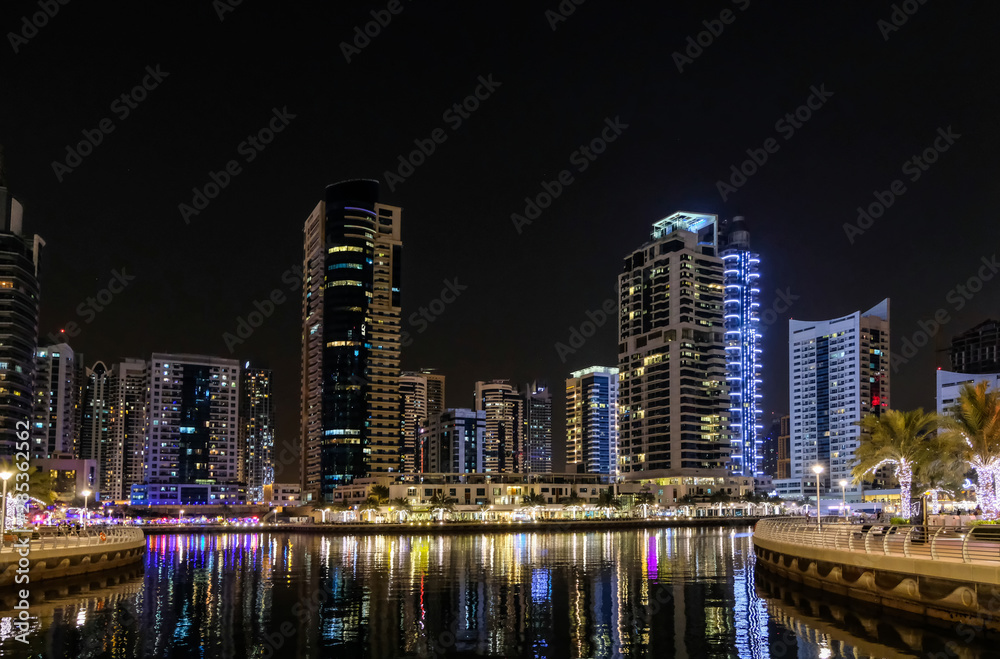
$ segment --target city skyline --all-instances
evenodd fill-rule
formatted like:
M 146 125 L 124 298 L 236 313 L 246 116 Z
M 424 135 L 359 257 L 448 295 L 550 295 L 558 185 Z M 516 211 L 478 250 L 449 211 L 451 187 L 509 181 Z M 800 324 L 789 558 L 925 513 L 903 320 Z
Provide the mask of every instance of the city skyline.
M 991 229 L 948 232 L 948 240 L 937 240 L 942 219 L 959 215 L 984 228 L 992 207 L 987 192 L 996 165 L 987 153 L 999 138 L 987 112 L 996 95 L 975 70 L 987 39 L 964 38 L 953 58 L 923 47 L 952 15 L 929 3 L 896 30 L 880 29 L 891 8 L 781 8 L 733 5 L 735 21 L 695 58 L 684 51 L 718 14 L 717 7 L 646 7 L 644 20 L 585 5 L 553 25 L 542 9 L 448 10 L 408 5 L 370 45 L 340 60 L 338 45 L 371 19 L 367 5 L 284 13 L 245 5 L 220 18 L 211 7 L 162 9 L 160 23 L 191 33 L 191 52 L 179 52 L 171 41 L 132 33 L 125 14 L 63 12 L 19 50 L 0 109 L 12 130 L 3 134 L 10 185 L 26 208 L 26 232 L 43 236 L 41 336 L 45 345 L 65 340 L 75 351 L 110 362 L 159 350 L 230 356 L 274 369 L 280 448 L 296 442 L 300 321 L 294 280 L 301 265 L 301 223 L 325 184 L 361 175 L 381 178 L 388 202 L 405 209 L 407 254 L 430 256 L 404 259 L 403 324 L 413 343 L 404 350 L 402 368 L 434 367 L 449 376 L 456 406 L 469 407 L 473 382 L 491 378 L 560 381 L 572 370 L 614 362 L 615 341 L 609 321 L 571 354 L 556 350 L 613 295 L 621 258 L 644 238 L 649 223 L 680 208 L 749 220 L 762 261 L 761 322 L 769 372 L 784 373 L 787 318 L 829 318 L 893 298 L 897 406 L 933 408 L 934 380 L 921 374 L 943 365 L 949 337 L 995 315 L 997 295 L 990 268 Z M 464 58 L 427 61 L 429 84 L 388 65 L 421 51 L 423 39 L 454 34 L 458 26 L 473 26 L 483 43 L 461 39 Z M 366 100 L 391 87 L 407 101 L 407 112 L 376 110 L 314 87 L 319 60 Z M 277 62 L 253 48 L 247 27 L 273 23 L 280 47 L 302 66 Z M 764 377 L 764 410 L 786 412 L 787 379 Z M 880 259 L 891 244 L 900 276 L 882 280 L 863 268 L 842 266 Z M 613 58 L 591 48 L 596 31 L 634 31 Z M 107 117 L 114 128 L 84 155 L 69 155 Z M 277 291 L 284 299 L 258 327 L 238 330 Z M 779 33 L 789 38 L 794 62 L 758 43 Z M 128 56 L 89 49 L 87 35 L 105 35 Z M 230 181 L 204 204 L 194 193 L 214 181 Z M 523 336 L 539 337 L 531 358 L 516 350 Z M 187 96 L 214 99 L 221 80 L 226 100 L 180 103 Z M 563 437 L 563 410 L 554 408 L 554 438 Z M 520 54 L 503 45 L 514 32 L 524 38 Z M 559 196 L 541 210 L 542 183 Z M 42 76 L 51 82 L 41 91 L 30 85 Z M 142 332 L 118 331 L 140 319 Z M 82 71 L 102 70 L 97 85 Z M 906 357 L 904 342 L 923 343 Z M 314 44 L 330 39 L 332 55 Z M 72 322 L 77 336 L 58 336 Z M 328 152 L 351 156 L 331 164 Z M 199 212 L 182 217 L 181 203 Z M 242 63 L 224 57 L 245 51 Z M 241 173 L 226 172 L 232 158 Z

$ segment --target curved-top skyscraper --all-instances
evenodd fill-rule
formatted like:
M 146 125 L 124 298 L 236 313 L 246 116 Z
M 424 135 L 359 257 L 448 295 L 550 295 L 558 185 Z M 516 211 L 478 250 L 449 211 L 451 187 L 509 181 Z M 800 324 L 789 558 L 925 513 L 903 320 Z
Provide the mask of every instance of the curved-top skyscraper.
M 22 206 L 11 195 L 2 176 L 2 163 L 0 163 L 0 457 L 13 457 L 17 430 L 26 430 L 32 418 L 33 392 L 39 316 L 39 299 L 38 264 L 40 248 L 44 243 L 39 236 L 22 236 Z M 23 422 L 25 426 L 17 427 L 18 422 Z
M 379 183 L 373 180 L 350 180 L 327 186 L 324 198 L 306 220 L 303 295 L 303 353 L 301 422 L 303 493 L 306 500 L 328 499 L 334 487 L 371 474 L 399 472 L 401 431 L 399 405 L 400 347 L 400 271 L 401 267 L 400 208 L 378 203 Z

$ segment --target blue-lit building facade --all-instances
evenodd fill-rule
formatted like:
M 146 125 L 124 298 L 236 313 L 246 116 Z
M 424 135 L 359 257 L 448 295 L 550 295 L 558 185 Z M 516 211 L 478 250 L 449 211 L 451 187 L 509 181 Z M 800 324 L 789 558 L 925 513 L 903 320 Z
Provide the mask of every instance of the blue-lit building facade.
M 729 469 L 734 475 L 757 476 L 763 472 L 761 385 L 762 353 L 759 308 L 759 255 L 750 251 L 749 236 L 742 216 L 738 216 L 726 224 L 724 235 L 724 246 L 721 252 L 724 268 L 724 313 L 726 372 L 730 401 L 730 430 L 732 453 Z
M 400 208 L 378 203 L 379 183 L 373 180 L 350 180 L 327 186 L 324 197 L 307 219 L 304 227 L 303 338 L 301 433 L 302 453 L 302 490 L 305 501 L 332 500 L 333 489 L 358 478 L 401 471 L 402 433 L 399 384 L 400 372 L 400 275 L 401 269 Z
M 618 411 L 618 368 L 593 366 L 572 373 L 566 381 L 567 464 L 572 469 L 585 473 L 617 475 Z

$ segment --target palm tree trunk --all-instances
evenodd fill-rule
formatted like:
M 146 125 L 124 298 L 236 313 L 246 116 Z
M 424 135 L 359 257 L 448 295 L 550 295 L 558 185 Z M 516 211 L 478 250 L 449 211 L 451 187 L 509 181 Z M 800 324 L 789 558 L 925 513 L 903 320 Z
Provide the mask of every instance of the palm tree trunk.
M 909 520 L 911 513 L 911 505 L 912 469 L 909 463 L 903 463 L 898 467 L 897 474 L 897 479 L 900 485 L 901 509 L 901 516 Z
M 983 465 L 976 468 L 978 484 L 976 489 L 977 497 L 977 503 L 986 515 L 993 516 L 996 514 L 995 505 L 995 483 L 996 473 L 995 468 L 991 465 Z

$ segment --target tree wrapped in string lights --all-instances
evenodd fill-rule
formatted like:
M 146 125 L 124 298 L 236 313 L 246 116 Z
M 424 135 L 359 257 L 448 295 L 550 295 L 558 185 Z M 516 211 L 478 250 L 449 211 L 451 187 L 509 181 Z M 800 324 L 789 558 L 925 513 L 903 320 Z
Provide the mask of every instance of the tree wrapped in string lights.
M 901 508 L 900 515 L 908 519 L 911 514 L 911 494 L 915 471 L 921 469 L 935 458 L 934 454 L 935 444 L 930 439 L 941 423 L 937 413 L 926 413 L 920 408 L 911 411 L 886 410 L 879 417 L 871 413 L 856 423 L 863 429 L 858 447 L 855 451 L 855 464 L 851 472 L 855 482 L 860 482 L 867 475 L 885 466 L 892 467 L 893 475 L 900 485 Z
M 985 382 L 963 385 L 959 393 L 958 403 L 944 422 L 945 432 L 957 439 L 964 446 L 963 458 L 977 474 L 977 502 L 986 517 L 996 517 L 999 512 L 996 489 L 996 480 L 1000 470 L 1000 392 L 989 390 L 989 383 Z

